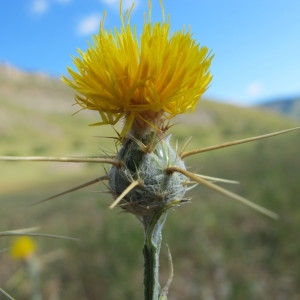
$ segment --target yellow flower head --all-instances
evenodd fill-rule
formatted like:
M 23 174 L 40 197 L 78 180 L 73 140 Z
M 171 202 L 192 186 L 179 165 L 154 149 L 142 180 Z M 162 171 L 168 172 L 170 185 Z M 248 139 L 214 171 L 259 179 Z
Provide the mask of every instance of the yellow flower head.
M 198 101 L 207 88 L 212 78 L 209 69 L 212 58 L 207 47 L 201 47 L 192 37 L 191 32 L 182 30 L 170 34 L 170 23 L 164 21 L 156 23 L 151 23 L 151 9 L 149 4 L 148 19 L 144 24 L 139 40 L 136 33 L 136 28 L 129 25 L 130 10 L 124 14 L 120 13 L 122 25 L 120 30 L 106 31 L 102 20 L 99 33 L 93 37 L 93 42 L 85 53 L 79 50 L 80 57 L 73 58 L 77 71 L 68 68 L 71 79 L 63 77 L 64 81 L 79 93 L 75 97 L 77 103 L 84 108 L 98 111 L 103 121 L 93 125 L 111 124 L 115 125 L 121 118 L 126 119 L 121 136 L 125 136 L 129 131 L 134 135 L 142 132 L 148 128 L 159 128 L 162 124 L 163 120 L 194 109 Z
M 30 237 L 26 236 L 23 236 L 19 237 L 14 240 L 10 250 L 11 256 L 16 259 L 26 260 L 28 258 L 33 254 L 36 248 L 36 244 L 34 242 Z

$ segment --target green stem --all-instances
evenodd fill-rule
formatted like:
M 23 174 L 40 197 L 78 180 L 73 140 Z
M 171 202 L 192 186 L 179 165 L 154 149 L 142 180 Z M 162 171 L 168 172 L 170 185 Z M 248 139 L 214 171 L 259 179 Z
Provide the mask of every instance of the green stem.
M 34 300 L 42 300 L 42 297 L 40 291 L 39 282 L 40 272 L 39 267 L 35 258 L 36 257 L 31 257 L 26 263 L 26 267 L 29 275 L 32 287 L 32 295 L 31 299 Z
M 145 241 L 143 250 L 144 260 L 144 292 L 145 300 L 158 300 L 160 292 L 159 275 L 159 257 L 161 245 L 162 237 L 162 231 L 167 215 L 167 210 L 163 209 L 158 212 L 151 218 L 144 218 L 143 222 L 145 231 Z

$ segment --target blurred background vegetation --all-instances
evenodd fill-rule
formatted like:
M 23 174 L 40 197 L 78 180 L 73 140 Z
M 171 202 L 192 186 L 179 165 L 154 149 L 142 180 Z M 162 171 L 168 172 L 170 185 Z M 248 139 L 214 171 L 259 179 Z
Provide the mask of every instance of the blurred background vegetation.
M 232 186 L 223 186 L 252 200 L 280 214 L 281 218 L 276 222 L 246 207 L 200 185 L 191 191 L 192 202 L 171 212 L 165 227 L 163 243 L 167 243 L 172 251 L 175 274 L 169 297 L 173 299 L 300 299 L 300 242 L 299 235 L 300 209 L 299 196 L 300 144 L 299 131 L 282 136 L 198 155 L 185 159 L 188 169 L 206 175 L 238 180 L 241 184 Z M 100 183 L 87 188 L 35 206 L 29 205 L 51 195 L 99 176 L 105 172 L 105 166 L 97 164 L 66 164 L 34 162 L 0 162 L 0 231 L 36 226 L 40 227 L 40 232 L 78 237 L 81 242 L 44 238 L 35 238 L 38 248 L 37 255 L 41 265 L 41 288 L 45 299 L 143 299 L 143 260 L 142 256 L 143 230 L 138 221 L 130 215 L 107 209 L 112 200 L 106 186 Z M 98 120 L 97 114 L 86 111 L 70 116 L 80 108 L 73 106 L 73 93 L 57 80 L 40 75 L 28 74 L 19 71 L 0 68 L 0 155 L 90 156 L 116 153 L 116 149 L 112 140 L 104 137 L 116 135 L 109 127 L 87 127 Z M 195 113 L 179 117 L 173 122 L 178 124 L 171 128 L 173 142 L 181 145 L 192 135 L 189 149 L 208 146 L 227 141 L 271 132 L 299 125 L 296 117 L 290 118 L 260 107 L 242 107 L 218 103 L 211 100 L 201 100 Z M 12 261 L 7 250 L 12 242 L 12 238 L 0 238 L 0 286 L 17 299 L 29 299 L 29 280 L 20 270 L 20 262 Z M 163 246 L 161 264 L 161 283 L 166 282 L 169 272 L 167 250 Z

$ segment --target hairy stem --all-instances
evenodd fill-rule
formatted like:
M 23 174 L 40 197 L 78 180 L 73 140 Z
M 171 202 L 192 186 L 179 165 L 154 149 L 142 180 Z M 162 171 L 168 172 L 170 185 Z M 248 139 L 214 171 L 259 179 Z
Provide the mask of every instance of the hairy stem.
M 160 295 L 159 272 L 159 259 L 162 237 L 162 231 L 167 215 L 167 210 L 162 209 L 162 210 L 158 212 L 151 218 L 144 218 L 143 222 L 145 231 L 145 241 L 143 250 L 144 260 L 144 292 L 145 300 L 158 300 Z

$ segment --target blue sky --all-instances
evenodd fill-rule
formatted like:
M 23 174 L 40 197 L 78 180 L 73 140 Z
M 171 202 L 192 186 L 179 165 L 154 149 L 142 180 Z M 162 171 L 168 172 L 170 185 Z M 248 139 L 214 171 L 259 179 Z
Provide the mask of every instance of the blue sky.
M 295 96 L 300 94 L 300 0 L 226 0 L 177 0 L 164 0 L 165 12 L 171 16 L 172 29 L 177 30 L 184 26 L 190 27 L 195 39 L 201 44 L 209 47 L 215 55 L 212 68 L 214 78 L 206 95 L 217 99 L 242 105 L 252 104 L 261 101 L 283 96 Z M 1 40 L 0 55 L 0 63 L 7 63 L 27 71 L 40 71 L 58 77 L 66 73 L 66 66 L 72 65 L 71 55 L 76 55 L 76 48 L 85 49 L 92 35 L 98 31 L 99 22 L 105 10 L 107 14 L 105 25 L 107 29 L 120 25 L 119 16 L 119 0 L 12 0 L 0 2 L 0 36 Z M 144 19 L 144 13 L 147 8 L 147 0 L 136 0 L 131 22 L 141 29 Z M 161 21 L 161 14 L 159 0 L 152 0 L 153 5 L 152 20 Z M 131 0 L 123 0 L 124 6 L 130 6 Z

